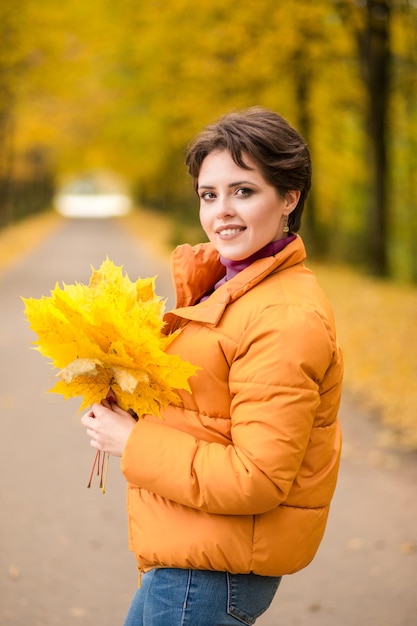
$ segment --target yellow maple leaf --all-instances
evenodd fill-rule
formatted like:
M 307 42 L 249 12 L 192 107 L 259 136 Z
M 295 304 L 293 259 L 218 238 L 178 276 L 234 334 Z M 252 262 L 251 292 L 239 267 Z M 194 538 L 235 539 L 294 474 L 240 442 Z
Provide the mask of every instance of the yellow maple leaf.
M 67 383 L 71 382 L 73 380 L 77 377 L 82 375 L 91 376 L 97 375 L 96 374 L 98 367 L 101 363 L 97 359 L 91 358 L 77 358 L 62 369 L 59 374 L 62 379 Z
M 106 259 L 97 270 L 93 268 L 89 284 L 56 285 L 49 298 L 44 296 L 39 299 L 23 298 L 26 316 L 32 329 L 37 335 L 36 345 L 41 354 L 51 359 L 53 366 L 59 370 L 58 375 L 59 379 L 50 391 L 61 394 L 66 398 L 82 396 L 81 410 L 103 400 L 111 389 L 119 406 L 127 410 L 133 409 L 138 416 L 148 413 L 159 415 L 161 408 L 178 401 L 177 389 L 190 390 L 188 380 L 196 372 L 196 368 L 176 355 L 169 355 L 164 351 L 175 337 L 162 334 L 164 302 L 155 294 L 155 278 L 138 279 L 132 283 L 123 268 Z

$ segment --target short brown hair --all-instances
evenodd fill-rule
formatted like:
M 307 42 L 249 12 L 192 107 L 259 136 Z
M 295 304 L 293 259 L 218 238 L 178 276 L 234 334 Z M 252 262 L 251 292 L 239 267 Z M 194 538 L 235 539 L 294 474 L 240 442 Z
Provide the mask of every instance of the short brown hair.
M 261 107 L 252 107 L 245 110 L 226 114 L 216 122 L 205 127 L 190 145 L 186 158 L 188 172 L 194 181 L 194 186 L 197 191 L 199 173 L 202 164 L 207 155 L 216 150 L 227 150 L 237 165 L 245 169 L 249 169 L 244 160 L 245 154 L 257 163 L 266 181 L 275 187 L 283 197 L 290 190 L 300 190 L 300 197 L 296 207 L 289 216 L 289 226 L 291 231 L 295 232 L 299 230 L 305 201 L 311 186 L 311 161 L 307 144 L 301 136 L 282 116 Z

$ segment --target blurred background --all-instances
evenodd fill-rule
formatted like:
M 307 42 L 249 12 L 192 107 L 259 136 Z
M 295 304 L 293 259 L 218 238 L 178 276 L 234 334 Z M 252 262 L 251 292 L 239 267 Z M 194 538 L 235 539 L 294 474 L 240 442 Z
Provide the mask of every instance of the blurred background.
M 276 609 L 262 624 L 411 626 L 416 620 L 415 580 L 417 551 L 415 490 L 417 471 L 417 0 L 130 0 L 83 2 L 79 0 L 0 0 L 0 433 L 1 515 L 0 625 L 60 626 L 77 622 L 88 626 L 120 623 L 136 585 L 135 566 L 125 545 L 124 481 L 114 466 L 107 496 L 84 489 L 92 458 L 74 406 L 46 394 L 51 369 L 32 350 L 20 298 L 46 294 L 56 281 L 86 280 L 91 262 L 97 267 L 106 255 L 124 266 L 132 278 L 158 274 L 161 296 L 170 298 L 169 252 L 176 243 L 201 241 L 196 198 L 183 163 L 188 142 L 204 125 L 230 111 L 260 104 L 281 113 L 307 139 L 313 158 L 313 184 L 304 215 L 301 233 L 308 247 L 308 264 L 314 268 L 333 306 L 346 365 L 345 388 L 341 414 L 345 440 L 340 481 L 325 542 L 311 568 L 290 579 Z
M 201 0 L 196 4 L 186 0 L 126 0 L 93 2 L 36 0 L 0 1 L 0 225 L 45 208 L 67 180 L 109 172 L 120 179 L 133 201 L 191 223 L 196 221 L 195 201 L 183 164 L 186 144 L 202 126 L 230 110 L 260 104 L 278 111 L 302 132 L 311 148 L 314 166 L 314 183 L 302 232 L 312 256 L 355 264 L 376 274 L 415 283 L 417 279 L 417 195 L 415 191 L 417 162 L 417 4 L 416 0 Z

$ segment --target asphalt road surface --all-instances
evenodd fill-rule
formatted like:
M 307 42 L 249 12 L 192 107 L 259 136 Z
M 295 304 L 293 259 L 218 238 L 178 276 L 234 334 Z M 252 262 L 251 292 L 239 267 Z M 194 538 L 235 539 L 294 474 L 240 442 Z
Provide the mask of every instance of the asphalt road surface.
M 97 268 L 106 257 L 123 266 L 132 280 L 157 274 L 156 292 L 172 301 L 168 263 L 155 257 L 151 245 L 131 238 L 115 219 L 81 220 L 68 220 L 0 275 L 0 626 L 121 626 L 137 582 L 135 557 L 128 552 L 125 512 L 125 487 L 117 459 L 111 459 L 106 494 L 102 494 L 96 481 L 90 490 L 86 488 L 94 454 L 79 423 L 79 400 L 64 401 L 61 396 L 45 393 L 52 384 L 52 371 L 47 361 L 29 346 L 34 337 L 24 318 L 20 296 L 37 298 L 48 294 L 57 282 L 88 281 L 92 265 Z M 284 579 L 270 611 L 256 622 L 261 626 L 417 626 L 417 456 L 382 446 L 378 422 L 359 409 L 346 390 L 341 412 L 345 443 L 339 483 L 330 516 L 327 533 L 315 561 L 302 572 Z

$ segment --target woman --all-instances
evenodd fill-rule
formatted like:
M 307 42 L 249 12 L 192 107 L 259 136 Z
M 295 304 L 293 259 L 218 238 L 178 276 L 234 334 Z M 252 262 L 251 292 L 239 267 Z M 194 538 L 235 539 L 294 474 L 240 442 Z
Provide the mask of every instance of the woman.
M 300 135 L 279 114 L 257 107 L 230 114 L 203 130 L 190 147 L 186 162 L 200 200 L 200 221 L 210 243 L 180 246 L 173 252 L 173 276 L 178 306 L 165 316 L 167 333 L 182 329 L 168 349 L 201 368 L 190 380 L 192 393 L 181 392 L 182 406 L 171 406 L 163 412 L 163 420 L 149 414 L 137 422 L 110 400 L 94 406 L 82 419 L 93 447 L 122 457 L 122 470 L 128 483 L 128 511 L 131 548 L 136 555 L 142 580 L 126 619 L 125 626 L 214 626 L 252 624 L 269 607 L 283 575 L 301 570 L 313 559 L 324 533 L 339 466 L 341 439 L 337 415 L 340 399 L 343 368 L 331 309 L 312 272 L 304 267 L 305 249 L 297 233 L 311 181 L 311 167 L 308 149 Z

